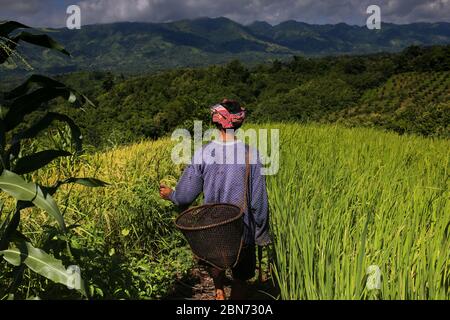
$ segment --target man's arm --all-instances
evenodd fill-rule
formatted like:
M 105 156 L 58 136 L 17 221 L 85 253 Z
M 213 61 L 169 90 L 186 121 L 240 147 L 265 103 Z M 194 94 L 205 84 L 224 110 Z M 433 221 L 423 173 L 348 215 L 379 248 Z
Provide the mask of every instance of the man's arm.
M 203 179 L 201 174 L 199 165 L 189 165 L 184 171 L 174 191 L 173 190 L 163 185 L 160 186 L 160 195 L 163 199 L 170 200 L 175 204 L 179 206 L 186 206 L 191 204 L 197 197 L 202 191 L 203 185 Z

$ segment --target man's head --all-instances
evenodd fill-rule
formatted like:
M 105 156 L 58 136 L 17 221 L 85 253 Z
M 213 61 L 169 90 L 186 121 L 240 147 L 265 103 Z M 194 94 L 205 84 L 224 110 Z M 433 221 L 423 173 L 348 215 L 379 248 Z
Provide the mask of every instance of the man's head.
M 246 113 L 245 109 L 235 100 L 224 99 L 220 104 L 217 104 L 211 107 L 212 122 L 221 130 L 231 129 L 236 130 L 240 128 L 243 123 L 245 119 Z

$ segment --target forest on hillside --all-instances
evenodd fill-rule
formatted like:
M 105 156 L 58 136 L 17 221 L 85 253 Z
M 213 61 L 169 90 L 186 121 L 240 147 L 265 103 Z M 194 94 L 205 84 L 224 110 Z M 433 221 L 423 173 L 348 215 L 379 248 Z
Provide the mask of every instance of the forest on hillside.
M 236 60 L 224 65 L 214 65 L 203 68 L 185 68 L 132 77 L 106 72 L 83 72 L 60 75 L 58 79 L 82 92 L 93 101 L 95 107 L 82 110 L 67 110 L 80 126 L 87 143 L 96 147 L 114 146 L 145 138 L 155 139 L 166 135 L 178 127 L 191 128 L 193 119 L 209 121 L 209 106 L 225 97 L 239 99 L 248 110 L 250 121 L 254 123 L 279 121 L 300 122 L 340 123 L 351 126 L 369 126 L 392 130 L 401 134 L 410 133 L 428 136 L 450 137 L 450 46 L 435 46 L 431 47 L 410 47 L 399 54 L 382 54 L 317 58 L 294 57 L 288 62 L 275 61 L 248 67 Z M 62 102 L 54 105 L 55 110 L 64 108 Z
M 370 30 L 364 26 L 350 25 L 343 23 L 324 25 L 317 25 L 291 20 L 272 25 L 262 21 L 258 21 L 248 25 L 243 25 L 224 17 L 210 18 L 205 17 L 190 20 L 188 19 L 164 23 L 120 22 L 115 23 L 87 25 L 79 30 L 70 30 L 66 28 L 52 29 L 50 34 L 73 55 L 69 58 L 56 52 L 37 50 L 33 46 L 25 44 L 20 46 L 20 50 L 38 73 L 52 74 L 82 71 L 106 71 L 136 74 L 166 70 L 181 67 L 204 67 L 214 64 L 222 64 L 236 58 L 248 66 L 272 59 L 289 60 L 292 55 L 317 56 L 352 54 L 364 54 L 384 52 L 398 52 L 411 45 L 429 46 L 434 45 L 444 45 L 450 43 L 450 23 L 415 23 L 402 25 L 383 22 L 381 30 Z M 19 68 L 9 74 L 21 74 Z

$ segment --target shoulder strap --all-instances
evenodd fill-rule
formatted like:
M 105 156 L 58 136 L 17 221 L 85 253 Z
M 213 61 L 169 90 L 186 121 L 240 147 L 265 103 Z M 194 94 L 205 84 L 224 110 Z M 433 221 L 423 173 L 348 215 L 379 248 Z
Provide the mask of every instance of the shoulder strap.
M 250 169 L 249 154 L 250 150 L 245 147 L 245 161 L 246 167 L 245 171 L 244 190 L 244 196 L 243 200 L 244 202 L 241 208 L 242 211 L 245 212 L 248 206 L 248 187 L 249 183 Z

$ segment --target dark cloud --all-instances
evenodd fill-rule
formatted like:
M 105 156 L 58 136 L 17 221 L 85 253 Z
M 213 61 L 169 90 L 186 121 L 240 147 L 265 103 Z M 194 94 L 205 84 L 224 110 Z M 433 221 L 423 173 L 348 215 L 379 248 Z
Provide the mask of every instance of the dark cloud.
M 65 6 L 72 4 L 79 4 L 82 10 L 82 24 L 103 23 L 122 21 L 135 21 L 162 22 L 207 16 L 212 17 L 224 16 L 245 24 L 259 19 L 274 24 L 290 19 L 318 24 L 345 22 L 351 24 L 364 24 L 367 18 L 366 10 L 369 5 L 375 4 L 381 6 L 382 18 L 384 22 L 407 23 L 422 21 L 450 21 L 450 0 L 276 0 L 130 0 L 80 0 L 76 1 L 62 0 L 33 1 L 17 0 L 10 1 L 0 0 L 1 11 L 0 19 L 13 18 L 36 25 L 63 26 L 65 19 Z
M 77 2 L 77 1 L 70 0 L 0 0 L 0 20 L 16 20 L 31 26 L 37 26 L 44 27 L 49 26 L 53 27 L 65 25 L 66 15 L 66 8 L 70 2 Z
M 37 13 L 40 9 L 40 2 L 42 1 L 36 0 L 22 1 L 0 0 L 0 7 L 3 14 L 3 11 L 17 14 L 31 15 Z
M 417 21 L 450 21 L 450 0 L 431 0 L 427 1 L 421 0 L 410 0 L 406 1 L 392 0 L 385 0 L 380 2 L 380 6 L 385 19 L 391 22 L 401 23 L 405 23 Z

